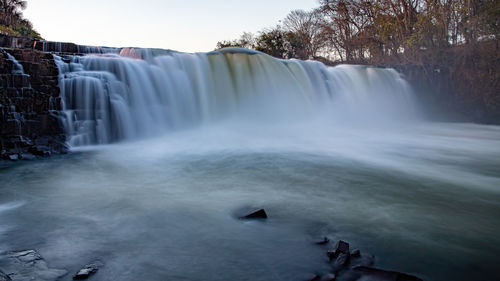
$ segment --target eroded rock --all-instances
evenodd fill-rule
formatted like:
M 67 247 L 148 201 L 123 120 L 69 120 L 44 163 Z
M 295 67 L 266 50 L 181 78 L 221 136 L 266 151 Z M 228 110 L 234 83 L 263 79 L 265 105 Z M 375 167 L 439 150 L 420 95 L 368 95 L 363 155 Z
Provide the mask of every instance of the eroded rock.
M 22 251 L 15 251 L 0 253 L 0 267 L 6 276 L 7 275 L 13 281 L 55 281 L 67 274 L 67 270 L 49 268 L 46 262 L 38 252 L 34 250 L 26 250 Z

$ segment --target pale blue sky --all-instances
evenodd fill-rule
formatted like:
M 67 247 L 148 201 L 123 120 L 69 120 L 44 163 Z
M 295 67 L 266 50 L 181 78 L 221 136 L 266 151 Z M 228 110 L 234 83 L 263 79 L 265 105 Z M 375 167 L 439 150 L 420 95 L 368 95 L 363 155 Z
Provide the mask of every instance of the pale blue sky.
M 45 39 L 56 41 L 73 42 L 78 44 L 97 45 L 120 47 L 126 46 L 163 48 L 189 52 L 204 51 L 212 51 L 218 41 L 238 38 L 243 31 L 256 32 L 264 28 L 275 25 L 288 14 L 291 10 L 300 9 L 308 10 L 319 5 L 317 0 L 255 0 L 251 1 L 239 0 L 228 1 L 216 0 L 207 1 L 199 0 L 81 0 L 28 0 L 28 7 L 24 12 L 25 16 L 34 24 L 36 30 L 40 32 Z

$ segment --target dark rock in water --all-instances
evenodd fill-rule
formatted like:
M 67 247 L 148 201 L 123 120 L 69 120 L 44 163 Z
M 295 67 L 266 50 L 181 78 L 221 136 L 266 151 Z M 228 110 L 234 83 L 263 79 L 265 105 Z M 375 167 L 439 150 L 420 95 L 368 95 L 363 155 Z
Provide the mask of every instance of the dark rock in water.
M 368 267 L 360 266 L 355 268 L 354 267 L 354 271 L 360 274 L 364 279 L 380 281 L 424 281 L 417 277 L 402 273 L 393 271 L 388 271 L 380 269 Z
M 349 254 L 341 253 L 337 256 L 337 257 L 335 261 L 335 266 L 338 267 L 342 267 L 346 266 L 349 262 Z
M 244 215 L 239 217 L 241 219 L 267 219 L 268 216 L 267 215 L 264 209 L 259 209 L 248 212 Z
M 323 237 L 322 239 L 315 241 L 315 244 L 320 245 L 324 245 L 329 243 L 329 239 L 327 237 Z
M 361 253 L 359 249 L 356 249 L 352 251 L 350 255 L 353 257 L 360 257 L 361 255 Z
M 9 278 L 15 281 L 19 280 L 22 281 L 55 281 L 67 274 L 66 270 L 55 269 L 49 268 L 46 262 L 39 253 L 34 250 L 26 250 L 24 251 L 16 251 L 0 253 L 0 268 L 2 268 L 3 272 L 8 274 Z
M 12 154 L 8 156 L 9 160 L 14 161 L 20 160 L 19 159 L 19 158 L 18 154 Z
M 83 280 L 88 278 L 92 275 L 96 273 L 102 265 L 102 263 L 100 262 L 95 262 L 90 264 L 89 264 L 84 267 L 77 272 L 73 277 L 74 280 Z
M 0 272 L 0 281 L 12 281 L 12 279 L 6 274 L 1 271 Z
M 335 245 L 333 249 L 329 251 L 328 252 L 327 254 L 331 261 L 334 257 L 335 258 L 341 253 L 343 253 L 349 255 L 349 243 L 345 242 L 346 241 L 339 240 Z
M 332 273 L 328 274 L 327 274 L 322 277 L 321 277 L 320 281 L 335 281 L 336 279 L 336 275 Z

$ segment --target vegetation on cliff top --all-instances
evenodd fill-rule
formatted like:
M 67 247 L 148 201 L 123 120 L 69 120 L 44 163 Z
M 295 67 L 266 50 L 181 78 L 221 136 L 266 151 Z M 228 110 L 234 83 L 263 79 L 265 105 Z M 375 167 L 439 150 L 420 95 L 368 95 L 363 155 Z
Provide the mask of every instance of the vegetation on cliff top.
M 500 1 L 496 0 L 319 0 L 319 7 L 310 11 L 297 10 L 292 12 L 276 26 L 261 31 L 256 34 L 245 32 L 239 39 L 219 42 L 216 49 L 230 46 L 255 49 L 279 58 L 315 59 L 329 64 L 344 63 L 383 65 L 395 65 L 408 64 L 423 67 L 429 81 L 440 83 L 445 80 L 451 81 L 452 87 L 441 93 L 441 99 L 447 108 L 454 108 L 464 115 L 483 115 L 476 118 L 481 122 L 500 122 L 500 24 Z
M 424 60 L 440 60 L 442 51 L 458 46 L 473 46 L 481 42 L 500 39 L 500 2 L 496 0 L 327 0 L 321 0 L 319 8 L 309 11 L 297 10 L 292 12 L 276 26 L 261 31 L 256 35 L 246 32 L 238 39 L 218 42 L 217 49 L 232 46 L 255 49 L 280 58 L 316 59 L 321 58 L 335 61 L 369 63 L 384 63 L 391 61 L 405 63 L 420 64 Z
M 0 33 L 3 34 L 13 36 L 20 36 L 29 37 L 37 39 L 43 39 L 37 31 L 33 27 L 32 23 L 28 20 L 24 18 L 22 12 L 27 6 L 27 1 L 19 0 L 0 0 Z

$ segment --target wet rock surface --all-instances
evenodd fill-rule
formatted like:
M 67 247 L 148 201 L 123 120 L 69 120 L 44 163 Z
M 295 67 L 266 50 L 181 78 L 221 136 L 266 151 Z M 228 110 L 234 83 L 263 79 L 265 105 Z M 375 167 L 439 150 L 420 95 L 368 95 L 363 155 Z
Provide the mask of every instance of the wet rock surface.
M 59 120 L 59 111 L 61 107 L 60 91 L 58 85 L 58 70 L 52 54 L 29 49 L 0 49 L 0 159 L 13 161 L 22 160 L 31 160 L 37 157 L 49 156 L 55 154 L 67 152 L 63 130 Z
M 4 280 L 21 281 L 48 281 L 57 280 L 67 274 L 67 270 L 49 268 L 47 263 L 37 251 L 33 250 L 24 250 L 22 251 L 15 251 L 0 253 L 0 270 L 7 276 Z M 0 280 L 4 279 L 0 273 Z
M 91 276 L 95 274 L 103 264 L 102 262 L 98 261 L 88 264 L 81 269 L 73 276 L 73 280 L 83 280 L 87 279 Z
M 328 261 L 331 267 L 331 272 L 316 275 L 314 280 L 359 281 L 422 281 L 422 279 L 408 274 L 395 271 L 391 271 L 372 267 L 374 264 L 374 255 L 363 253 L 358 249 L 356 249 L 351 252 L 349 251 L 350 245 L 345 241 L 339 240 L 331 249 L 327 251 Z M 328 243 L 322 243 L 325 245 Z

